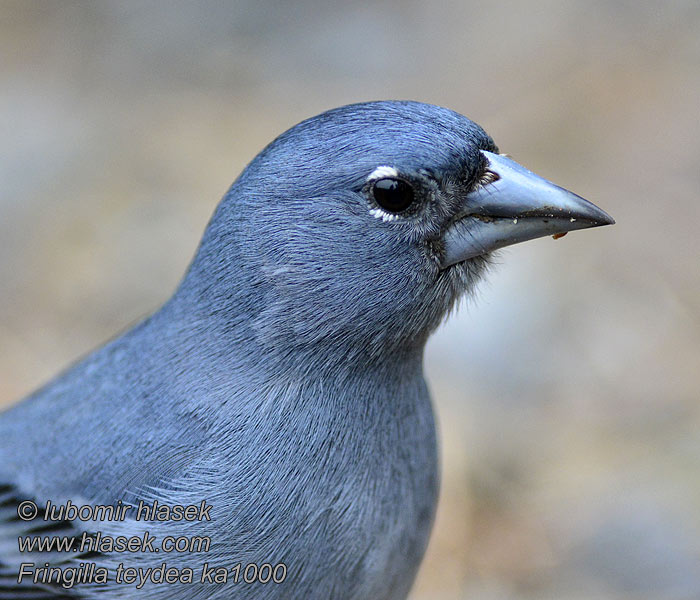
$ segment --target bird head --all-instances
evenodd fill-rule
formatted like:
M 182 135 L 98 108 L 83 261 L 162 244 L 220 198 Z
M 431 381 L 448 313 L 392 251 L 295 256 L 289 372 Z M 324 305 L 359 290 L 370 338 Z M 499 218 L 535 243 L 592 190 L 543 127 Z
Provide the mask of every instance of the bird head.
M 492 250 L 541 236 L 613 223 L 610 217 L 591 203 L 539 177 L 499 153 L 494 142 L 479 125 L 451 110 L 423 103 L 388 101 L 348 105 L 306 120 L 279 136 L 250 163 L 225 197 L 211 221 L 188 278 L 200 279 L 199 303 L 205 298 L 217 314 L 226 314 L 264 346 L 286 351 L 325 347 L 336 357 L 400 354 L 422 348 L 428 336 L 463 294 L 472 290 L 488 264 Z

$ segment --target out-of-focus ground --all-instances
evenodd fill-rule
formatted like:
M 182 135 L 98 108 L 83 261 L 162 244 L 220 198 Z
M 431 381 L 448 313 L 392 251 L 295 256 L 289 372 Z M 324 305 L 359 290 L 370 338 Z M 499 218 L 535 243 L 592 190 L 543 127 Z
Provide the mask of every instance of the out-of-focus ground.
M 483 124 L 503 150 L 536 171 L 596 202 L 618 220 L 615 226 L 517 245 L 501 253 L 501 263 L 477 296 L 430 343 L 426 364 L 440 422 L 443 451 L 443 491 L 435 531 L 412 600 L 700 599 L 700 5 L 697 1 L 399 2 L 329 4 L 325 2 L 46 2 L 1 0 L 0 9 L 0 406 L 16 401 L 83 354 L 157 307 L 175 287 L 219 198 L 249 159 L 278 133 L 302 119 L 336 105 L 378 98 L 410 98 L 448 106 Z

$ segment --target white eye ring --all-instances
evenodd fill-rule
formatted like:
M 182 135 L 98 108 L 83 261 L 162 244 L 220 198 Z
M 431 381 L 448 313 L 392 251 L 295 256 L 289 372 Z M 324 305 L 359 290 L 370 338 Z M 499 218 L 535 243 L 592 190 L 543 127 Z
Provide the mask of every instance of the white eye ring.
M 399 174 L 396 168 L 386 165 L 380 165 L 367 177 L 367 181 L 370 182 L 385 178 L 397 178 Z M 382 220 L 384 222 L 390 222 L 400 219 L 399 215 L 388 212 L 379 207 L 375 207 L 369 211 L 371 215 Z
M 394 221 L 399 219 L 399 215 L 390 213 L 385 211 L 380 208 L 373 208 L 369 212 L 373 217 L 383 219 L 381 220 L 385 222 L 389 222 Z

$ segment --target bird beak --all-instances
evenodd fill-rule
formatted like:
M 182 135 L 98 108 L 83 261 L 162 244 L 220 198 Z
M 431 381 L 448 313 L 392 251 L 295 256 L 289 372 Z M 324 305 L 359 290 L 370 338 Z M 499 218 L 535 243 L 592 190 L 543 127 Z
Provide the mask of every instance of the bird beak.
M 481 185 L 464 198 L 463 209 L 447 229 L 443 237 L 444 251 L 441 267 L 446 267 L 509 245 L 549 235 L 563 235 L 569 231 L 614 224 L 614 219 L 589 201 L 536 175 L 508 157 L 485 151 L 481 151 L 488 163 L 486 175 L 491 181 Z

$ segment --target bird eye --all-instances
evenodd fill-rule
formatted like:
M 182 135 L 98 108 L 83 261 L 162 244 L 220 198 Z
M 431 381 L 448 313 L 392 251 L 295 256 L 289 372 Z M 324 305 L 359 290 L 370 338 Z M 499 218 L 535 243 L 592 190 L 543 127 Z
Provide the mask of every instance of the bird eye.
M 401 179 L 387 177 L 379 179 L 373 183 L 372 192 L 375 200 L 380 207 L 386 211 L 392 213 L 399 213 L 407 209 L 414 202 L 414 191 L 412 186 L 407 182 Z

